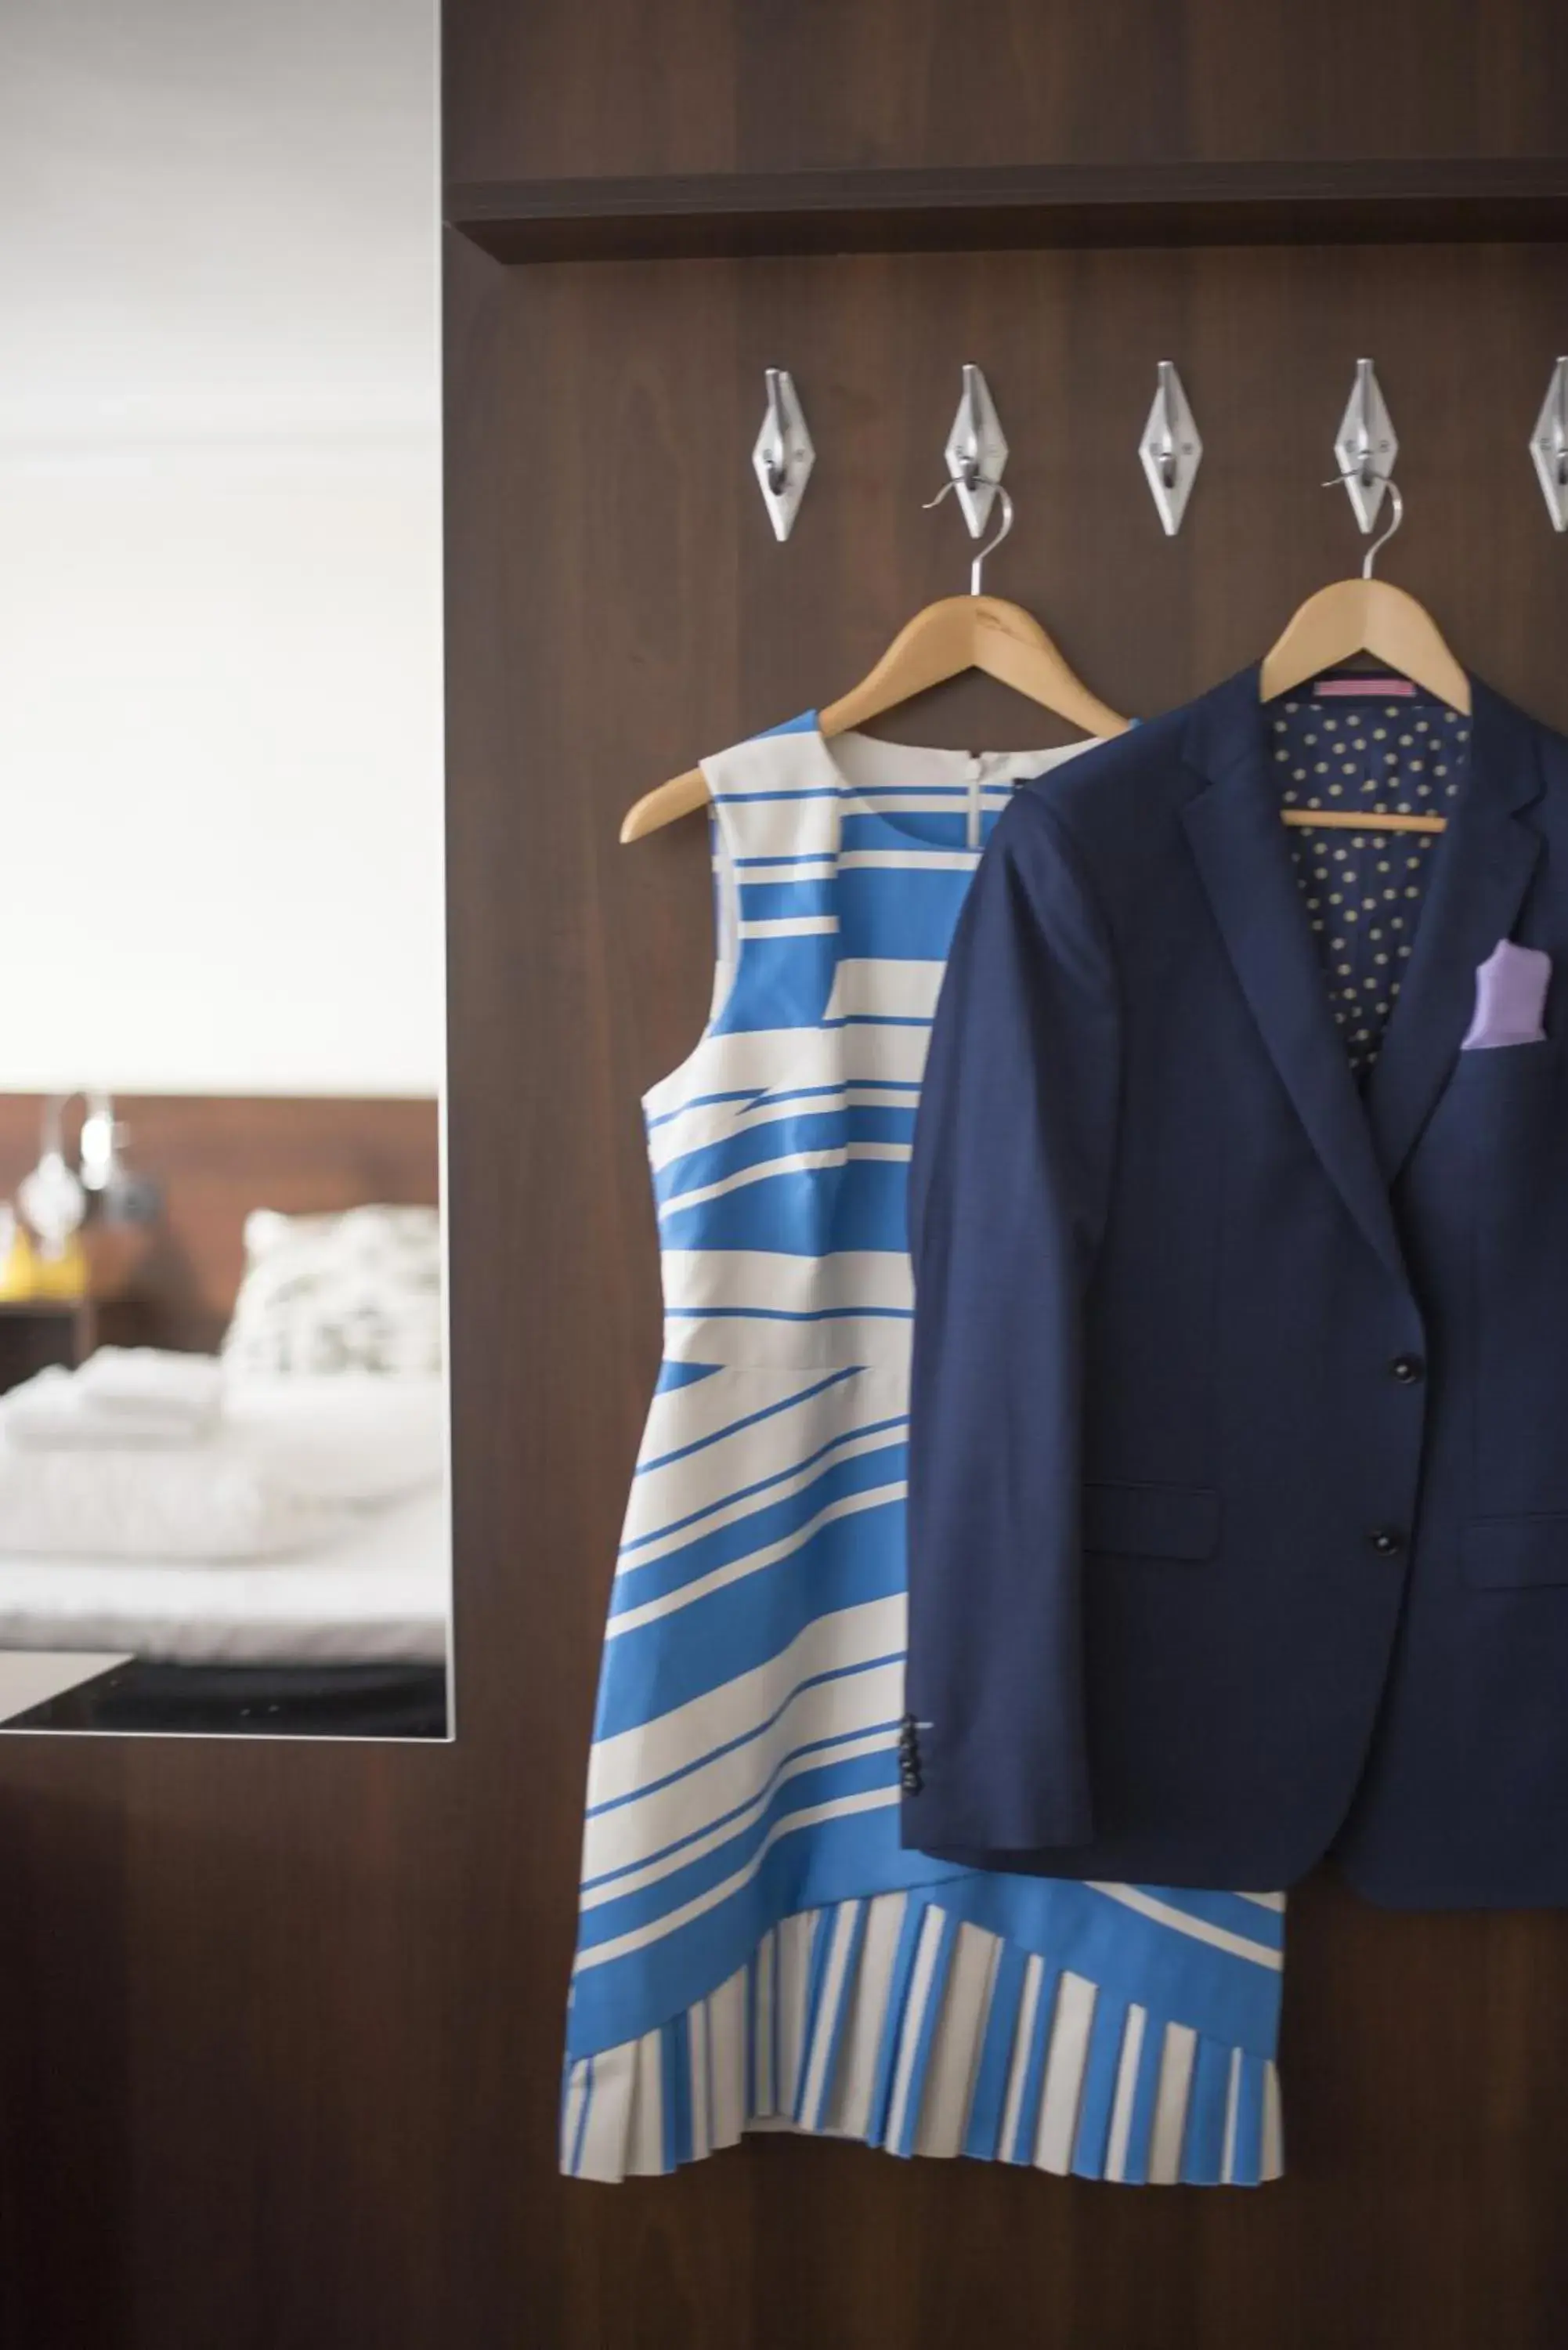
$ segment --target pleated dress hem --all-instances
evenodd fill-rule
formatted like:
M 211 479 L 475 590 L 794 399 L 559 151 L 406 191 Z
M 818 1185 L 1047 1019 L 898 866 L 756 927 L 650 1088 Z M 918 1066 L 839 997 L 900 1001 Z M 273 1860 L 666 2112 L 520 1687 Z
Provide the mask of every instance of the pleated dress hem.
M 817 2135 L 863 2144 L 902 2157 L 974 2158 L 1112 2183 L 1255 2186 L 1281 2176 L 1283 2168 L 1279 2082 L 1273 2061 L 1160 2015 L 949 1912 L 929 1893 L 898 1893 L 843 1902 L 789 1917 L 763 1938 L 753 1958 L 711 1993 L 638 2040 L 568 2063 L 563 2096 L 561 2166 L 569 2175 L 603 2180 L 668 2173 L 756 2133 Z

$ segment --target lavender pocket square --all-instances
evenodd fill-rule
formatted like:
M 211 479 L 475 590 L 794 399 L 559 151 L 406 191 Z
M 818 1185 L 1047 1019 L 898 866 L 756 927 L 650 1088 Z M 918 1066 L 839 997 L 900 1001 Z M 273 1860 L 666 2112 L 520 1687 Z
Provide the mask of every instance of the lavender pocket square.
M 1551 957 L 1544 951 L 1521 947 L 1503 939 L 1478 969 L 1476 1003 L 1471 1024 L 1462 1042 L 1461 1050 L 1489 1049 L 1544 1041 L 1543 1012 L 1552 970 Z

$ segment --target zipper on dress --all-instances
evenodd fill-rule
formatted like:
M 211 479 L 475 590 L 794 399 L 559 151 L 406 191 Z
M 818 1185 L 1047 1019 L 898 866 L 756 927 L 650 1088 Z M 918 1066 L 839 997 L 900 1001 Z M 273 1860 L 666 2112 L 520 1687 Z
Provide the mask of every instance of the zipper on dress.
M 971 851 L 981 847 L 982 806 L 981 785 L 983 761 L 980 755 L 971 754 L 966 772 L 967 797 L 967 846 Z

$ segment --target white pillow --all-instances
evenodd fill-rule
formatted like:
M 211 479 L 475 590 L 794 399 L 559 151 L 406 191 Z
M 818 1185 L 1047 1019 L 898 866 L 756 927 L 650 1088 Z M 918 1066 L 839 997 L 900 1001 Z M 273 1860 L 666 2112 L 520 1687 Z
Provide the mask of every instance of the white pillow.
M 288 1215 L 262 1208 L 248 1215 L 244 1229 L 246 1268 L 223 1351 L 228 1367 L 242 1374 L 372 1372 L 399 1377 L 439 1375 L 443 1351 L 440 1211 L 431 1206 L 366 1206 L 330 1214 Z

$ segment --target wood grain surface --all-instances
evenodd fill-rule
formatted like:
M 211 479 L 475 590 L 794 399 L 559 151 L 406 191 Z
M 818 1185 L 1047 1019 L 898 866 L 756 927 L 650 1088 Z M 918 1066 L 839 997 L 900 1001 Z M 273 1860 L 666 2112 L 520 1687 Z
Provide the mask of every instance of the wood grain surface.
M 506 1465 L 465 1486 L 460 1422 L 460 1511 L 483 1512 L 459 1603 L 487 1627 L 459 1671 L 474 1704 L 509 1654 L 517 1705 L 505 1735 L 528 1800 L 528 1931 L 514 1960 L 531 2083 L 521 2261 L 550 2344 L 944 2345 L 972 2338 L 1139 2350 L 1205 2345 L 1545 2350 L 1568 2272 L 1549 2179 L 1568 2158 L 1568 1918 L 1379 1916 L 1324 1880 L 1294 1908 L 1284 2053 L 1290 2179 L 1253 2197 L 1145 2194 L 765 2142 L 677 2178 L 607 2190 L 553 2180 L 548 2107 L 597 1640 L 618 1513 L 657 1354 L 658 1284 L 636 1098 L 690 1046 L 706 1009 L 712 942 L 700 824 L 622 851 L 614 835 L 625 802 L 693 755 L 842 690 L 922 598 L 961 585 L 968 544 L 949 511 L 927 515 L 962 357 L 984 363 L 1010 438 L 1018 524 L 988 583 L 1038 609 L 1095 689 L 1138 713 L 1178 702 L 1258 654 L 1305 592 L 1354 565 L 1361 547 L 1342 494 L 1319 488 L 1355 355 L 1373 352 L 1400 433 L 1408 520 L 1385 567 L 1433 606 L 1464 660 L 1548 720 L 1568 724 L 1561 633 L 1568 581 L 1523 446 L 1562 329 L 1562 252 L 1448 248 L 1406 252 L 1106 254 L 505 269 L 454 253 L 452 702 L 452 851 L 467 918 L 453 936 L 453 1001 L 510 1011 L 527 1071 L 510 1095 L 459 1054 L 452 1075 L 459 1399 L 503 1364 L 517 1440 Z M 776 548 L 745 468 L 767 359 L 793 367 L 820 455 L 794 538 Z M 1134 455 L 1158 355 L 1178 357 L 1210 452 L 1180 538 L 1162 537 Z M 1038 714 L 979 681 L 898 713 L 903 738 L 1021 746 L 1042 733 Z M 482 1596 L 477 1555 L 508 1525 L 528 1528 L 522 1580 Z M 462 1236 L 505 1228 L 504 1274 L 477 1263 Z M 522 1165 L 522 1187 L 504 1201 L 493 1170 Z
M 445 49 L 448 177 L 455 181 L 590 175 L 1055 163 L 1394 159 L 1561 154 L 1568 100 L 1568 48 L 1552 0 L 1321 0 L 1308 11 L 1285 0 L 449 0 Z
M 649 174 L 640 178 L 512 179 L 455 183 L 447 190 L 444 218 L 488 253 L 507 262 L 1147 246 L 1561 241 L 1568 236 L 1568 162 L 1555 158 L 1459 158 L 1411 161 L 1096 163 Z

